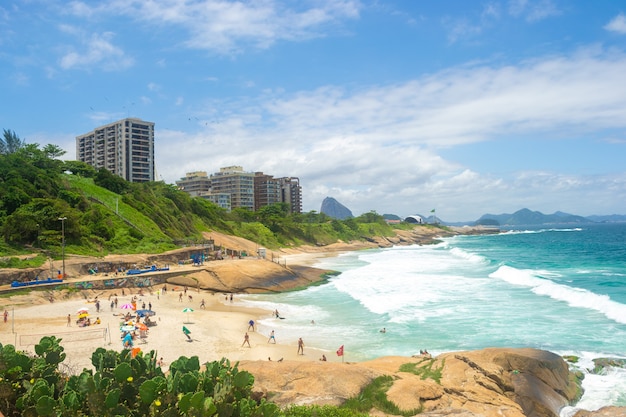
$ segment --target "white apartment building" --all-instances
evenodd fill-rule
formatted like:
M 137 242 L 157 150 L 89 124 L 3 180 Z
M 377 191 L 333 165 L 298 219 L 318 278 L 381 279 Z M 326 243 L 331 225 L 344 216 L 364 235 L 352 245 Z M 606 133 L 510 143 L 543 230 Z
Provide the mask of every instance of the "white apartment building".
M 231 198 L 231 208 L 244 208 L 254 212 L 254 173 L 244 172 L 242 166 L 221 167 L 219 172 L 215 173 L 210 176 L 211 184 L 211 194 L 230 194 Z

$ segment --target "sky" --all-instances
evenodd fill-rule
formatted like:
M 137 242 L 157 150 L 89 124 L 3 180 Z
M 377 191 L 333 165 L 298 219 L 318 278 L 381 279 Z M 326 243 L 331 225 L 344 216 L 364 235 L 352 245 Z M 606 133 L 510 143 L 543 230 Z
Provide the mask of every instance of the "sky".
M 217 172 L 222 166 L 242 166 L 245 171 L 300 178 L 304 211 L 319 211 L 324 197 L 333 197 L 357 215 L 371 211 L 402 216 L 434 213 L 444 221 L 474 221 L 485 213 L 500 214 L 527 208 L 549 214 L 558 211 L 581 215 L 626 214 L 626 1 L 599 0 L 280 0 L 100 0 L 96 1 L 6 0 L 0 3 L 0 128 L 15 131 L 26 143 L 55 144 L 67 152 L 62 159 L 75 160 L 75 137 L 129 116 L 155 122 L 156 178 L 171 184 L 193 171 Z

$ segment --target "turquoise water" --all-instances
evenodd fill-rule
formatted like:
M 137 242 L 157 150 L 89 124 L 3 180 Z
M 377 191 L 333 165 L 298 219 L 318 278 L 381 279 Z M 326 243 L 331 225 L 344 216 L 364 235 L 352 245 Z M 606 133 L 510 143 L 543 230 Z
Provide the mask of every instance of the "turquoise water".
M 290 344 L 302 336 L 306 345 L 327 350 L 337 360 L 333 352 L 341 345 L 345 346 L 345 360 L 358 361 L 389 355 L 411 356 L 426 348 L 432 354 L 489 347 L 533 347 L 581 357 L 581 367 L 591 367 L 591 359 L 598 357 L 624 357 L 626 336 L 626 224 L 596 224 L 572 228 L 550 228 L 507 231 L 497 235 L 453 237 L 435 245 L 398 247 L 347 253 L 334 258 L 322 258 L 316 266 L 342 272 L 324 285 L 286 294 L 245 296 L 244 302 L 271 310 L 278 309 L 284 320 L 269 317 L 259 320 L 260 332 L 275 330 L 277 339 Z M 586 395 L 576 407 L 592 410 L 605 405 L 626 405 L 626 371 L 615 370 L 601 377 L 589 375 L 585 380 Z M 384 326 L 386 333 L 379 332 Z

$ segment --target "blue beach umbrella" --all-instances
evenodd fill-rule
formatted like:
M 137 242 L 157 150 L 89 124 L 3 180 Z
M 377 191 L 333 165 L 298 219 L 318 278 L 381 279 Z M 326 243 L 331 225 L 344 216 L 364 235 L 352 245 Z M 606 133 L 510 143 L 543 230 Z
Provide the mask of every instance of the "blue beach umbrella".
M 142 309 L 140 310 L 136 310 L 136 314 L 140 317 L 150 317 L 155 315 L 156 313 L 156 312 L 152 310 Z

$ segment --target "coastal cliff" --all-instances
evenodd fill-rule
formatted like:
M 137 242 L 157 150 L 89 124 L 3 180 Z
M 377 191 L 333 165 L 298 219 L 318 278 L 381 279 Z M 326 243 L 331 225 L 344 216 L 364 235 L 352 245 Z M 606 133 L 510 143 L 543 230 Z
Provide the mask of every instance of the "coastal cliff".
M 358 396 L 376 377 L 390 376 L 392 382 L 385 396 L 403 412 L 413 411 L 421 416 L 490 417 L 558 417 L 560 409 L 574 401 L 581 392 L 579 382 L 568 369 L 568 365 L 560 356 L 546 351 L 534 349 L 492 349 L 447 353 L 431 359 L 424 357 L 384 357 L 365 362 L 340 364 L 325 362 L 274 362 L 244 361 L 239 366 L 255 375 L 254 388 L 259 395 L 267 396 L 280 405 L 297 404 L 341 404 L 349 398 Z M 374 409 L 369 414 L 379 416 L 388 415 Z

